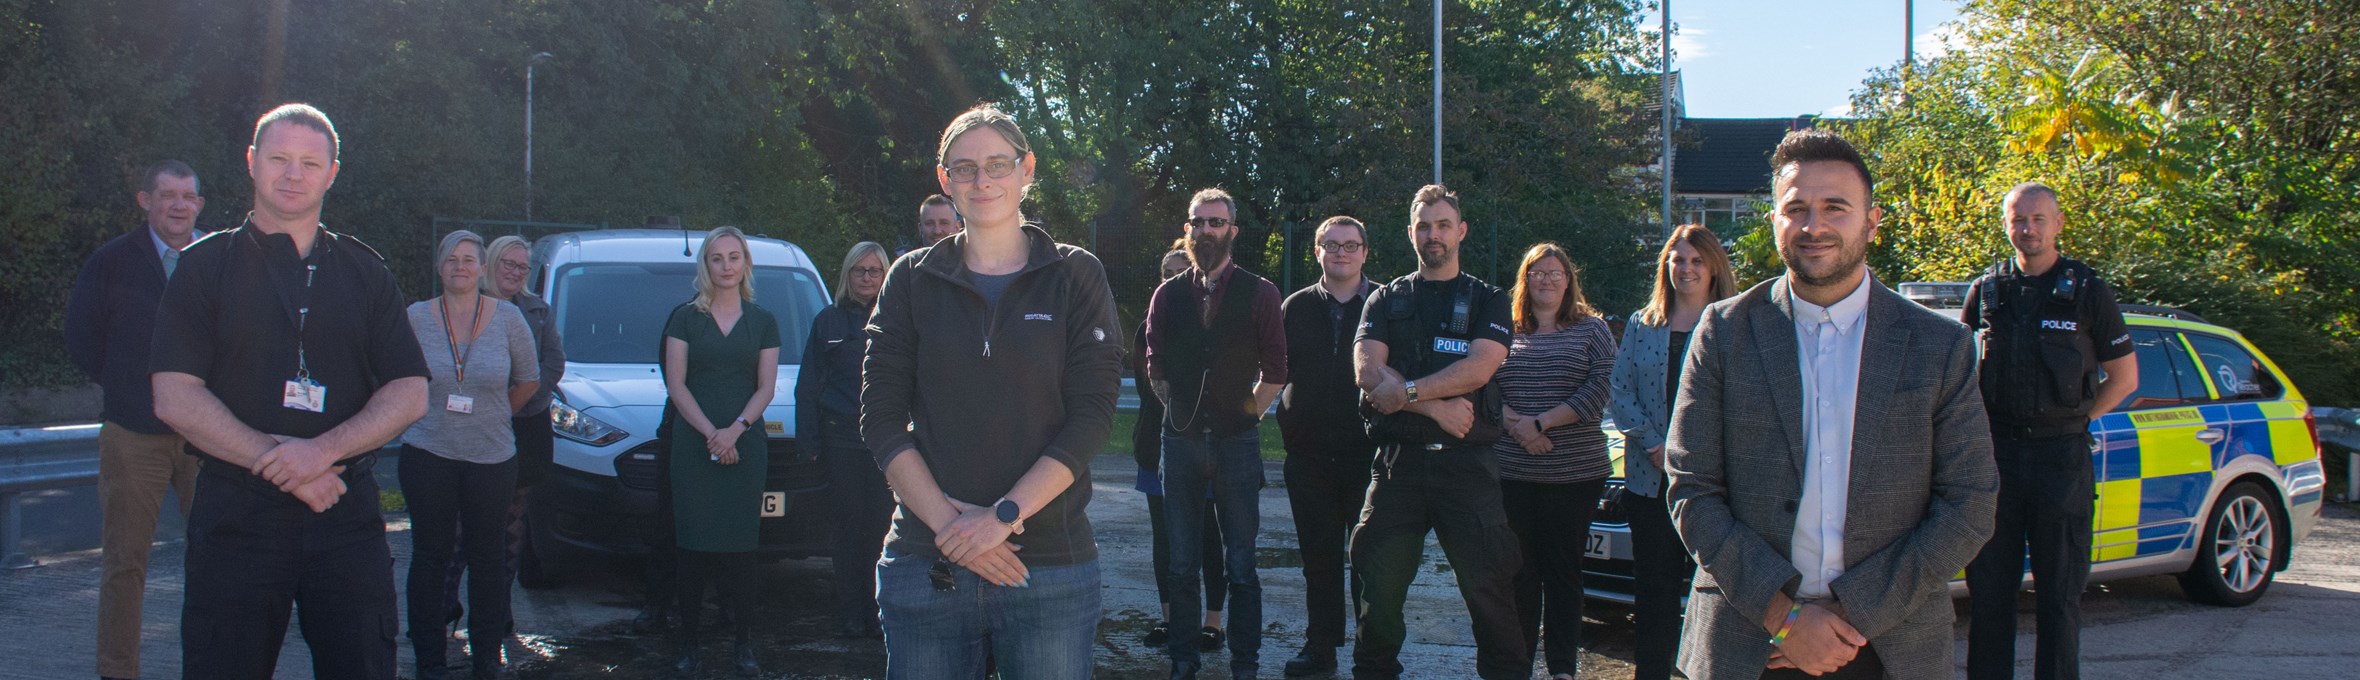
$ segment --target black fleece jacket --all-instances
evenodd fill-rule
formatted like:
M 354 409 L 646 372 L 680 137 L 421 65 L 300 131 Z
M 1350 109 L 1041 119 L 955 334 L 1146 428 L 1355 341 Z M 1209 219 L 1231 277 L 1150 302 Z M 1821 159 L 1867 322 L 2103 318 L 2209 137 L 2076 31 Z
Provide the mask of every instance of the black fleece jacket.
M 965 232 L 906 254 L 892 265 L 866 330 L 871 343 L 863 364 L 861 427 L 865 442 L 882 468 L 896 455 L 914 447 L 946 494 L 970 504 L 987 505 L 1001 498 L 1044 456 L 1066 465 L 1077 480 L 1054 500 L 1025 521 L 1026 532 L 1013 538 L 1026 565 L 1070 565 L 1097 559 L 1094 539 L 1084 510 L 1090 498 L 1089 462 L 1108 442 L 1124 353 L 1113 297 L 1100 261 L 1085 249 L 1056 243 L 1035 224 L 1022 227 L 1030 245 L 1029 260 L 995 305 L 988 305 L 963 264 Z M 936 555 L 932 530 L 905 507 L 897 512 L 886 548 L 903 554 Z

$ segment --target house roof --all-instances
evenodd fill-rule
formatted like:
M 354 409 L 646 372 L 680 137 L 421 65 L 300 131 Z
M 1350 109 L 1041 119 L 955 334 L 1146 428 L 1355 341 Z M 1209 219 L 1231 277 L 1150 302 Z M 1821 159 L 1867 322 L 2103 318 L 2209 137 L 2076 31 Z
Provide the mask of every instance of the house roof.
M 1812 117 L 1804 116 L 1793 118 L 1728 119 L 1690 118 L 1683 121 L 1673 167 L 1675 191 L 1680 193 L 1766 194 L 1769 190 L 1769 158 L 1787 131 L 1812 127 Z

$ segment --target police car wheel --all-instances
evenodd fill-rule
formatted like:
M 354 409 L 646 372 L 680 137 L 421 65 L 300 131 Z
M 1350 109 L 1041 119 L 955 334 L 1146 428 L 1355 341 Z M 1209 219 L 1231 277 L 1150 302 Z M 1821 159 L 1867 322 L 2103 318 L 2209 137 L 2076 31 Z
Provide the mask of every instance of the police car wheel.
M 2214 505 L 2197 543 L 2197 555 L 2191 567 L 2179 577 L 2184 590 L 2195 601 L 2221 606 L 2240 607 L 2256 602 L 2267 589 L 2281 565 L 2277 564 L 2279 542 L 2283 540 L 2278 513 L 2261 490 L 2249 481 L 2229 487 Z

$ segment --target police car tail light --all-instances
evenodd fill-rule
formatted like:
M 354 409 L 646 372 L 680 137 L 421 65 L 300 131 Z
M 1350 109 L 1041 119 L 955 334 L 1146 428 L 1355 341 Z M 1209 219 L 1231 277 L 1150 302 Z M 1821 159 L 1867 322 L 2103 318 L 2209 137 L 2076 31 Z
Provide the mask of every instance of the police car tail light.
M 2318 434 L 2317 417 L 2312 411 L 2306 408 L 2303 413 L 2303 421 L 2314 448 L 2315 458 L 2321 460 L 2325 459 L 2325 452 L 2323 442 Z
M 553 434 L 593 446 L 603 446 L 623 440 L 629 435 L 625 431 L 583 413 L 567 404 L 561 397 L 552 402 L 551 415 Z

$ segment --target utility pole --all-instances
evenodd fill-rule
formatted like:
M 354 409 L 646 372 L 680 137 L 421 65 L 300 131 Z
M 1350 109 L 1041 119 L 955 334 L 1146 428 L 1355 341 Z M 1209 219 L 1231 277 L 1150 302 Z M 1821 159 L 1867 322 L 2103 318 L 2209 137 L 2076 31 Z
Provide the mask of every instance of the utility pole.
M 1442 79 L 1443 57 L 1443 0 L 1435 0 L 1433 7 L 1433 56 L 1434 60 L 1433 95 L 1433 184 L 1442 184 L 1442 110 L 1443 102 Z
M 541 61 L 554 57 L 550 52 L 541 52 L 528 57 L 527 74 L 527 86 L 525 102 L 525 119 L 524 186 L 525 192 L 524 219 L 528 222 L 533 221 L 533 175 L 532 171 L 533 133 L 533 97 L 534 69 Z
M 1673 159 L 1672 154 L 1673 102 L 1671 30 L 1670 13 L 1671 0 L 1660 0 L 1662 68 L 1661 81 L 1660 164 L 1662 184 L 1661 209 L 1663 236 L 1668 241 L 1674 227 L 1673 208 Z

